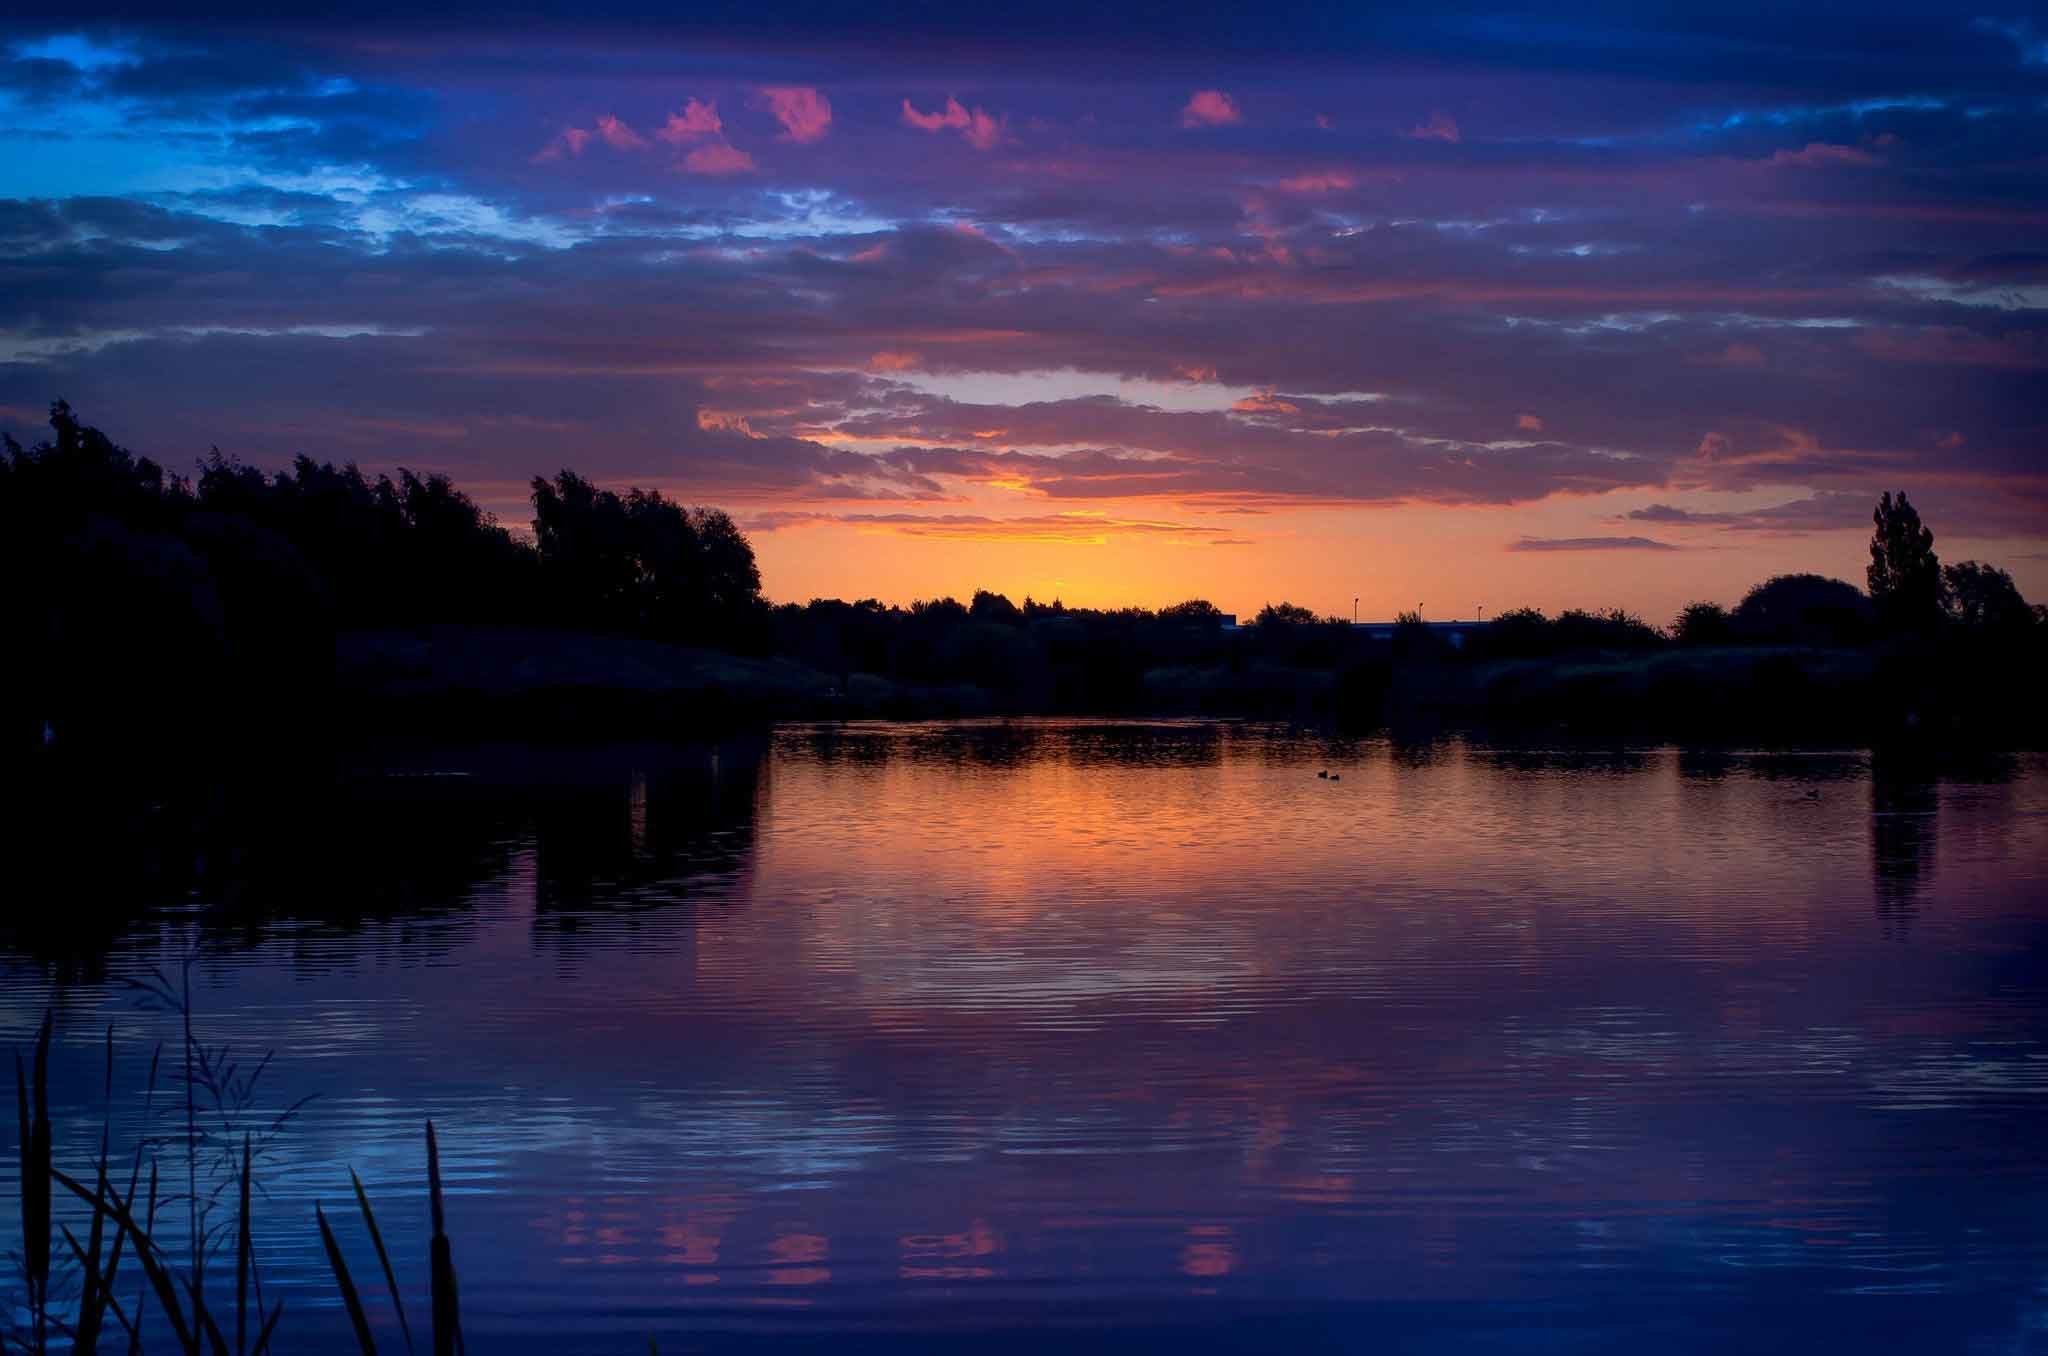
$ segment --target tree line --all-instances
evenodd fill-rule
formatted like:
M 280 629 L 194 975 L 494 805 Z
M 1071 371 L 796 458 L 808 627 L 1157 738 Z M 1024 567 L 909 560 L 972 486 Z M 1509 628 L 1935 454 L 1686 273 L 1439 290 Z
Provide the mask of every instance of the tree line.
M 7 438 L 0 454 L 0 564 L 8 579 L 6 628 L 21 658 L 7 670 L 9 728 L 92 715 L 100 724 L 140 730 L 160 721 L 312 724 L 348 695 L 330 690 L 337 634 L 445 623 L 585 632 L 795 661 L 843 697 L 871 679 L 908 715 L 924 707 L 1006 710 L 1285 709 L 1309 690 L 1326 706 L 1368 707 L 1394 686 L 1393 669 L 1600 654 L 1638 657 L 1749 646 L 1894 652 L 1939 645 L 2034 656 L 2048 630 L 2044 609 L 2028 604 L 2005 571 L 1974 560 L 1945 565 L 1906 495 L 1885 495 L 1875 508 L 1867 589 L 1816 575 L 1786 575 L 1762 582 L 1733 607 L 1696 601 L 1661 628 L 1625 611 L 1508 609 L 1457 645 L 1410 613 L 1387 640 L 1290 602 L 1271 603 L 1239 629 L 1204 599 L 1162 608 L 1085 609 L 985 591 L 897 606 L 872 600 L 768 604 L 750 543 L 723 511 L 683 506 L 653 489 L 605 490 L 570 469 L 531 480 L 531 538 L 511 533 L 443 475 L 376 475 L 303 457 L 271 472 L 213 453 L 184 477 L 122 447 L 59 402 L 51 408 L 51 437 L 29 448 Z

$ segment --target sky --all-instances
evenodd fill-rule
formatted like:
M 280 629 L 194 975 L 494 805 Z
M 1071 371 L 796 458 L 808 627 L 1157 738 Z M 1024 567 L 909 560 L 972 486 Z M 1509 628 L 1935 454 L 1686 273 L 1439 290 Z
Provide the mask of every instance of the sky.
M 93 8 L 34 1 L 0 24 L 0 428 L 28 441 L 58 396 L 133 449 L 183 469 L 212 448 L 269 467 L 296 455 L 444 473 L 522 532 L 529 478 L 565 467 L 729 510 L 753 539 L 770 598 L 965 596 L 979 587 L 1084 605 L 1160 605 L 1196 595 L 1245 614 L 1281 598 L 1343 616 L 1622 605 L 1660 622 L 1693 598 L 1731 602 L 1767 574 L 1808 569 L 1860 581 L 1877 493 L 1908 490 L 1945 555 L 2004 565 L 2033 599 L 2048 596 L 2048 19 L 2022 11 L 1815 5 L 1689 16 L 1667 7 L 1567 4 L 1536 17 L 1484 10 L 1049 4 L 994 16 L 947 4 L 609 6 L 324 4 Z

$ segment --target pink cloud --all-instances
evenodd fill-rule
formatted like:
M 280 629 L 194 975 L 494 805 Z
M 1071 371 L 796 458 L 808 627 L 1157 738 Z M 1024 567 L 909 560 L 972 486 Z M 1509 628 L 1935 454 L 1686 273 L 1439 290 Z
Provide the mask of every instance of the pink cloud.
M 1008 119 L 998 119 L 977 106 L 970 111 L 950 96 L 943 111 L 933 113 L 920 113 L 907 98 L 902 101 L 902 117 L 906 124 L 931 133 L 948 128 L 960 130 L 969 144 L 980 150 L 990 150 L 1004 139 Z
M 1283 191 L 1299 193 L 1320 193 L 1346 191 L 1356 186 L 1356 180 L 1353 175 L 1339 171 L 1316 173 L 1306 173 L 1280 181 L 1277 186 Z
M 759 90 L 773 115 L 783 125 L 787 138 L 802 143 L 815 142 L 825 135 L 832 121 L 832 110 L 828 99 L 818 89 L 802 86 L 765 86 Z
M 1316 114 L 1313 120 L 1316 127 L 1323 130 L 1329 130 L 1333 126 L 1332 121 L 1327 114 Z
M 1180 125 L 1189 128 L 1240 124 L 1243 120 L 1242 113 L 1232 96 L 1219 90 L 1209 89 L 1195 92 L 1180 114 Z
M 1871 153 L 1849 146 L 1813 142 L 1798 150 L 1782 149 L 1775 151 L 1770 158 L 1770 163 L 1777 165 L 1789 165 L 1810 168 L 1821 168 L 1838 165 L 1853 165 L 1866 166 L 1880 163 L 1879 158 Z
M 1516 425 L 1519 430 L 1533 432 L 1543 432 L 1545 427 L 1544 420 L 1539 416 L 1528 413 L 1522 413 L 1517 416 Z
M 1702 365 L 1732 367 L 1762 367 L 1768 364 L 1767 356 L 1757 345 L 1740 342 L 1732 342 L 1720 350 L 1700 357 L 1694 360 Z
M 915 352 L 889 351 L 879 351 L 871 355 L 869 362 L 871 370 L 889 372 L 903 371 L 917 368 L 923 361 L 922 355 Z
M 1458 143 L 1461 139 L 1461 133 L 1456 120 L 1449 115 L 1440 111 L 1433 111 L 1427 121 L 1408 130 L 1402 134 L 1410 139 L 1442 141 L 1448 143 Z
M 678 145 L 704 137 L 715 135 L 722 131 L 722 121 L 717 111 L 715 101 L 706 102 L 690 98 L 681 114 L 672 113 L 663 127 L 654 134 L 664 141 Z
M 1944 451 L 1953 451 L 1961 449 L 1965 445 L 1967 440 L 1961 432 L 1951 432 L 1938 440 L 1936 446 Z
M 531 158 L 537 163 L 556 161 L 566 157 L 579 156 L 593 138 L 593 134 L 585 129 L 569 127 L 553 139 Z
M 2005 336 L 1978 335 L 1957 327 L 1924 327 L 1914 330 L 1872 329 L 1856 336 L 1856 347 L 1876 358 L 1889 361 L 1937 363 L 2019 370 L 2048 370 L 2048 335 L 2029 335 L 2023 332 Z
M 682 166 L 687 172 L 708 175 L 728 175 L 752 172 L 756 166 L 751 155 L 722 141 L 701 146 L 691 151 L 683 160 Z
M 596 132 L 611 148 L 624 150 L 637 150 L 647 148 L 648 142 L 620 119 L 613 115 L 607 114 L 599 117 L 596 122 Z
M 1246 397 L 1234 402 L 1231 408 L 1234 412 L 1265 414 L 1299 414 L 1300 406 L 1290 401 L 1278 398 L 1270 387 L 1254 396 Z

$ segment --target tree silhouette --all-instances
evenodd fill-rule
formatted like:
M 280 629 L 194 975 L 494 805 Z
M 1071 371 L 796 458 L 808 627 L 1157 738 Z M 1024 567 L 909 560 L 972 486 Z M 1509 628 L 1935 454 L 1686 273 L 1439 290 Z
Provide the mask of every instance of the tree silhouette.
M 1947 611 L 1952 620 L 1967 626 L 2006 629 L 2032 625 L 2035 620 L 2035 609 L 2029 607 L 2007 571 L 1976 561 L 1965 561 L 1942 568 Z
M 551 481 L 538 477 L 531 483 L 542 590 L 557 621 L 598 630 L 622 630 L 689 643 L 725 644 L 741 637 L 762 610 L 759 571 L 750 545 L 725 513 L 707 509 L 687 510 L 653 490 L 632 489 L 623 495 L 597 487 L 567 468 Z
M 1943 581 L 1939 562 L 1933 550 L 1933 533 L 1925 527 L 1903 490 L 1895 498 L 1886 491 L 1873 512 L 1874 525 L 1867 576 L 1869 595 L 1886 624 L 1896 629 L 1921 629 L 1934 623 L 1941 616 Z
M 1190 599 L 1161 609 L 1158 615 L 1163 620 L 1220 625 L 1224 614 L 1212 603 L 1204 599 Z
M 1718 603 L 1696 601 L 1686 605 L 1672 622 L 1670 629 L 1672 640 L 1681 646 L 1698 647 L 1727 644 L 1732 635 L 1731 619 L 1727 610 Z
M 1799 573 L 1775 576 L 1752 588 L 1732 613 L 1731 622 L 1738 638 L 1754 643 L 1829 645 L 1851 644 L 1861 638 L 1871 611 L 1871 601 L 1851 584 L 1815 574 Z
M 1255 624 L 1261 627 L 1316 624 L 1320 619 L 1311 609 L 1284 601 L 1277 604 L 1266 604 L 1256 616 Z

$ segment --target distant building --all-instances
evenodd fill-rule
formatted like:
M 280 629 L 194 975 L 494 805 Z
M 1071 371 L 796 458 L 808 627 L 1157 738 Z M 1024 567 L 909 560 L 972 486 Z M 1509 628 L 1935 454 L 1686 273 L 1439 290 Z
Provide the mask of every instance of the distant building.
M 1460 621 L 1426 621 L 1421 624 L 1428 633 L 1442 640 L 1454 649 L 1463 649 L 1468 636 L 1483 629 L 1488 623 L 1474 620 Z M 1364 633 L 1372 641 L 1391 643 L 1399 624 L 1393 621 L 1369 621 L 1353 623 L 1355 629 Z

